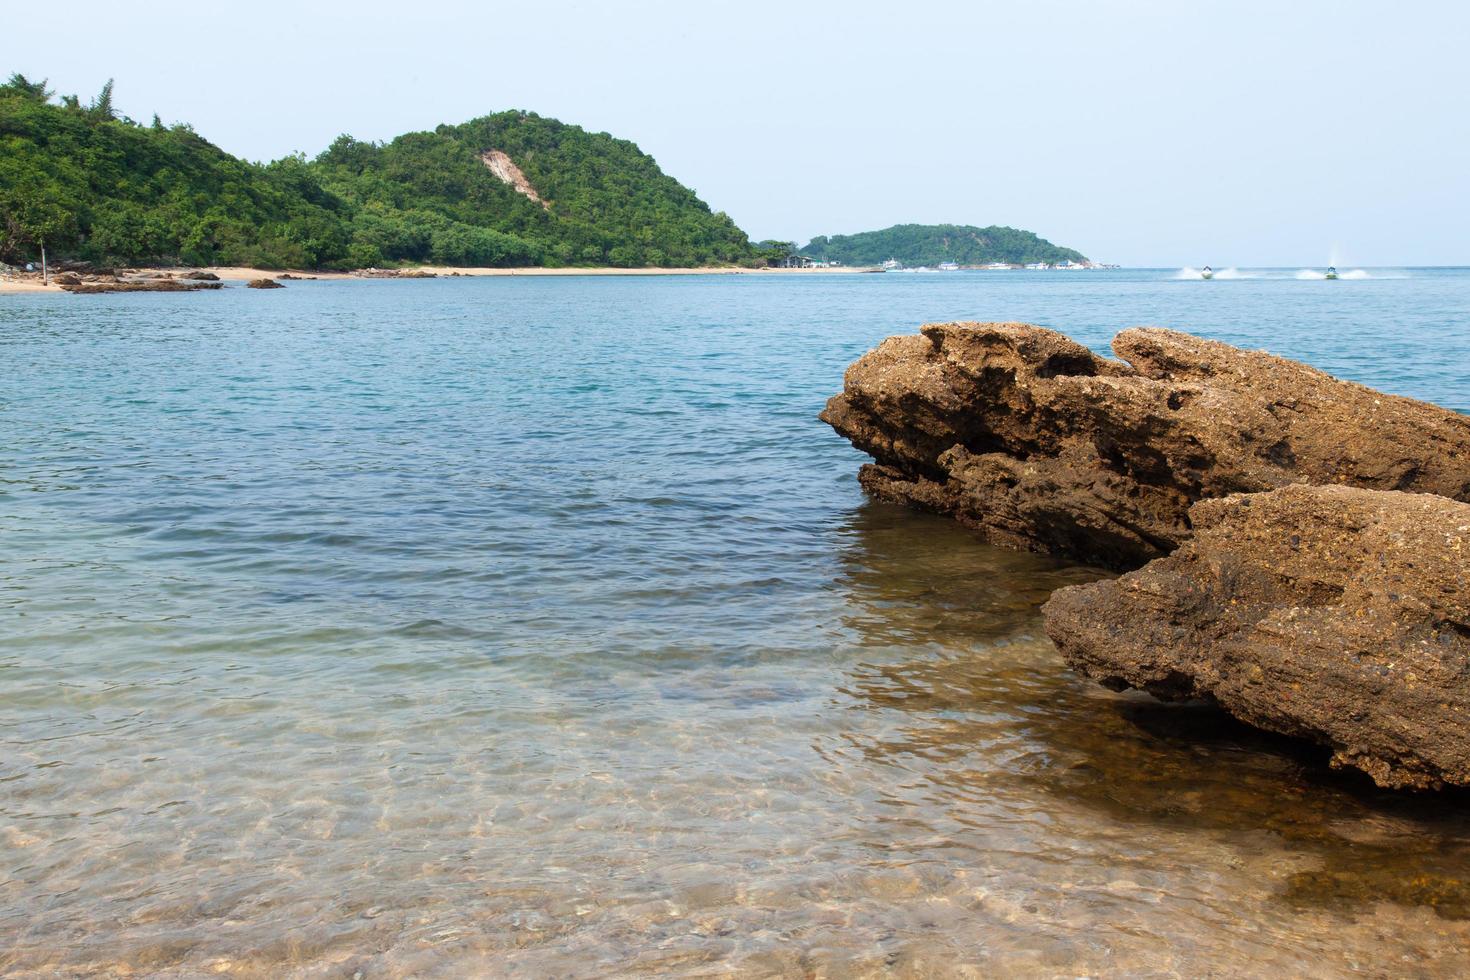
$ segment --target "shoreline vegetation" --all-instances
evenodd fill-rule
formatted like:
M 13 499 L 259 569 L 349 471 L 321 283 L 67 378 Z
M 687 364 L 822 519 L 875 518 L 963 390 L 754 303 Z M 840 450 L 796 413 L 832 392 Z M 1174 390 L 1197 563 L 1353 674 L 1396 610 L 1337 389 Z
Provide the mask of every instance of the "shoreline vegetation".
M 907 225 L 849 236 L 817 237 L 801 255 L 794 242 L 754 241 L 725 213 L 715 211 L 631 142 L 515 109 L 376 143 L 342 135 L 313 159 L 299 153 L 265 164 L 240 159 L 211 144 L 186 123 L 136 122 L 115 109 L 111 81 L 88 103 L 16 73 L 0 86 L 0 264 L 87 263 L 91 269 L 250 267 L 254 271 L 291 268 L 319 275 L 374 268 L 461 270 L 462 274 L 526 274 L 530 268 L 575 275 L 713 272 L 814 266 L 920 265 L 942 260 L 948 268 L 1088 260 L 1019 228 Z M 11 279 L 4 291 L 30 290 Z

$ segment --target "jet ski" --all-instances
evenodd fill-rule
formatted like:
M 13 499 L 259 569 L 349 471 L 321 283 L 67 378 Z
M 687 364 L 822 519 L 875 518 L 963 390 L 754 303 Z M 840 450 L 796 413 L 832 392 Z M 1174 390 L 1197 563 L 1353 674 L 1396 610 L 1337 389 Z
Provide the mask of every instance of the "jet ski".
M 1325 279 L 1330 280 L 1335 280 L 1339 278 L 1337 270 L 1331 266 L 1327 268 L 1325 275 Z
M 1211 280 L 1214 275 L 1213 271 L 1210 266 L 1205 266 L 1201 272 L 1201 278 L 1205 280 Z

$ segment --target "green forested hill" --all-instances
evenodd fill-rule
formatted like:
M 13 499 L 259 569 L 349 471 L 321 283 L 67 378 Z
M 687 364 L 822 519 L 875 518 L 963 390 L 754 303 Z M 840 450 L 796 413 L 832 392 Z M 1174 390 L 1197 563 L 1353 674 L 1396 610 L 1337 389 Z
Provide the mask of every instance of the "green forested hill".
M 291 156 L 264 166 L 237 159 L 209 143 L 187 126 L 139 125 L 113 111 L 110 85 L 87 106 L 74 96 L 54 101 L 43 85 L 17 75 L 0 87 L 0 261 L 34 259 L 43 241 L 52 255 L 112 263 L 240 264 L 273 267 L 357 267 L 397 262 L 429 262 L 453 265 L 577 265 L 664 266 L 754 262 L 755 253 L 743 232 L 671 178 L 633 144 L 523 112 L 508 112 L 372 145 L 343 136 L 315 160 Z M 539 202 L 516 191 L 481 158 L 491 152 L 521 172 Z
M 934 225 L 906 224 L 870 232 L 814 238 L 801 252 L 817 259 L 840 261 L 845 264 L 875 264 L 894 258 L 908 265 L 933 265 L 948 261 L 964 265 L 982 265 L 994 262 L 1017 263 L 1087 261 L 1079 251 L 1054 245 L 1031 232 L 1002 226 Z
M 441 261 L 453 264 L 504 264 L 498 251 L 519 252 L 516 262 L 629 266 L 677 266 L 740 262 L 754 256 L 749 241 L 726 215 L 714 212 L 631 143 L 524 112 L 503 112 L 454 126 L 402 136 L 382 146 L 341 137 L 312 164 L 325 186 L 354 207 L 354 243 L 389 260 Z M 502 152 L 518 168 L 542 204 L 515 190 L 480 158 L 490 150 Z
M 16 76 L 0 89 L 0 260 L 33 259 L 43 241 L 53 256 L 120 262 L 164 261 L 312 266 L 345 256 L 350 241 L 346 207 L 324 191 L 300 160 L 288 159 L 265 168 L 231 157 L 184 126 L 141 126 L 117 117 L 112 108 L 110 86 L 88 107 L 69 97 L 58 105 L 47 101 L 44 85 Z

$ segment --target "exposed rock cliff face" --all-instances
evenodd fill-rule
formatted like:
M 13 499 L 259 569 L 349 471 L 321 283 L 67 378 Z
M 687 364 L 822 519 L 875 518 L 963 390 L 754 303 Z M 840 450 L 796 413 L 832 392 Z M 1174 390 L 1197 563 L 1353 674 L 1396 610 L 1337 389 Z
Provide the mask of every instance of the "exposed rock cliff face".
M 1431 495 L 1296 485 L 1275 491 L 1199 502 L 1190 510 L 1195 535 L 1172 555 L 1118 578 L 1058 590 L 1044 608 L 1047 631 L 1072 667 L 1114 689 L 1137 687 L 1165 699 L 1209 698 L 1242 720 L 1276 732 L 1313 739 L 1332 747 L 1334 764 L 1361 768 L 1382 786 L 1427 788 L 1445 784 L 1470 785 L 1470 505 Z
M 1197 500 L 1306 482 L 1432 493 L 1470 501 L 1470 418 L 1343 381 L 1299 363 L 1162 329 L 1133 328 L 1117 335 L 1112 348 L 1126 363 L 1104 359 L 1055 331 L 1019 323 L 952 323 L 924 326 L 920 336 L 891 337 L 848 369 L 843 392 L 831 399 L 821 417 L 877 461 L 859 471 L 863 487 L 878 496 L 950 514 L 996 543 L 1121 568 L 1134 567 L 1177 548 L 1191 533 L 1190 505 Z
M 497 150 L 486 150 L 481 153 L 480 158 L 487 168 L 500 180 L 510 186 L 518 193 L 539 204 L 545 209 L 549 210 L 549 206 L 538 194 L 524 174 L 505 152 Z

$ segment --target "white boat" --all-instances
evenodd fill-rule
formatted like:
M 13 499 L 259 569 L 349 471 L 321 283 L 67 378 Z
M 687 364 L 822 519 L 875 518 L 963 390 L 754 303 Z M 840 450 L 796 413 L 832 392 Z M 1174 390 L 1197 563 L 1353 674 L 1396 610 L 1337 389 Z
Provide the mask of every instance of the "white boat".
M 1205 280 L 1212 280 L 1214 273 L 1210 266 L 1205 266 L 1200 273 L 1201 278 Z
M 897 270 L 903 268 L 902 263 L 892 257 L 882 263 L 881 267 L 885 270 Z
M 1002 262 L 993 262 L 984 266 L 983 269 L 1001 271 L 1010 269 L 1010 265 Z
M 937 267 L 940 271 L 956 271 L 959 269 L 959 265 L 955 262 L 951 261 L 947 261 L 939 264 Z
M 1043 262 L 1038 262 L 1034 263 L 1026 264 L 1025 268 L 1029 270 L 1047 270 L 1051 268 L 1050 264 Z
M 1338 279 L 1338 273 L 1335 267 L 1329 266 L 1326 271 L 1325 275 L 1325 279 L 1330 280 L 1334 280 Z

